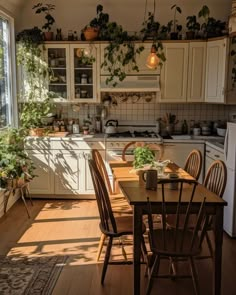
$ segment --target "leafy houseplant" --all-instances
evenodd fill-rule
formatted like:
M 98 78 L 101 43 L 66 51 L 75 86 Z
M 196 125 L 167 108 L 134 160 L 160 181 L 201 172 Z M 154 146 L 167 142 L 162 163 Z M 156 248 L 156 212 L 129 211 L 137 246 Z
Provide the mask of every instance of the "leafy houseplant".
M 51 14 L 51 12 L 55 9 L 55 5 L 53 4 L 45 4 L 39 3 L 35 5 L 34 5 L 32 9 L 35 9 L 35 13 L 37 14 L 44 13 L 46 22 L 45 23 L 41 28 L 47 31 L 44 33 L 45 40 L 48 41 L 52 40 L 53 38 L 53 32 L 51 32 L 51 28 L 55 21 L 54 17 Z
M 222 22 L 221 20 L 217 20 L 213 17 L 210 17 L 210 11 L 209 9 L 205 4 L 201 9 L 198 14 L 199 17 L 203 17 L 204 18 L 204 22 L 202 23 L 201 28 L 205 37 L 208 38 L 222 36 L 224 33 L 226 29 L 226 22 Z
M 141 39 L 145 40 L 150 39 L 154 39 L 158 37 L 160 27 L 160 23 L 154 20 L 154 14 L 150 12 L 149 11 L 147 20 L 144 21 L 142 25 L 143 25 L 143 27 L 140 32 L 142 35 L 143 33 L 143 38 Z
M 174 10 L 174 14 L 172 23 L 171 23 L 173 26 L 173 31 L 171 33 L 171 39 L 173 40 L 177 40 L 178 38 L 177 26 L 178 20 L 176 18 L 177 11 L 180 15 L 182 12 L 182 11 L 180 7 L 175 4 L 171 7 L 171 10 Z
M 187 16 L 186 20 L 187 20 L 186 26 L 188 30 L 186 33 L 186 36 L 188 40 L 194 39 L 196 37 L 196 33 L 200 30 L 200 25 L 197 21 L 197 19 L 196 15 L 191 15 L 193 16 Z
M 35 168 L 34 164 L 24 151 L 24 138 L 25 134 L 24 129 L 9 128 L 3 132 L 1 132 L 0 137 L 0 187 L 7 187 L 9 183 L 13 183 L 13 180 L 20 180 L 31 179 L 35 176 L 33 172 Z
M 99 35 L 102 40 L 103 38 L 103 32 L 106 28 L 107 25 L 109 21 L 109 16 L 107 13 L 103 13 L 103 6 L 101 5 L 97 5 L 96 12 L 97 12 L 97 16 L 93 19 L 90 21 L 89 25 L 85 26 L 85 27 L 82 31 L 83 37 L 84 35 L 85 40 L 90 41 L 99 39 L 98 38 Z
M 142 168 L 147 164 L 153 164 L 155 160 L 155 153 L 147 146 L 139 146 L 134 149 L 134 158 L 133 167 L 136 169 Z

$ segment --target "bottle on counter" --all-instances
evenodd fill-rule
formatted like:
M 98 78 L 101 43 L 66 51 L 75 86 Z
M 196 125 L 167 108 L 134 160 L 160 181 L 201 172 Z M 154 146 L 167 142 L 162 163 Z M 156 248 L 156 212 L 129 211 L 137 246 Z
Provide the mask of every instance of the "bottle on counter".
M 182 133 L 183 134 L 188 134 L 188 127 L 187 122 L 185 119 L 182 124 L 182 129 L 181 127 L 182 131 L 181 129 Z

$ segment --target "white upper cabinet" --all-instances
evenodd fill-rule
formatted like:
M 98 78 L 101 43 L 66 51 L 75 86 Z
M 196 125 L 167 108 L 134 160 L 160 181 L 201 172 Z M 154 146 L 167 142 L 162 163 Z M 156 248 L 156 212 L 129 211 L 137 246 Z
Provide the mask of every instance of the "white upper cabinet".
M 187 89 L 187 101 L 190 102 L 203 102 L 205 97 L 205 80 L 206 58 L 206 42 L 202 41 L 198 41 L 194 42 L 190 42 L 189 45 L 189 57 L 188 66 Z
M 189 43 L 179 42 L 172 43 L 164 43 L 164 51 L 166 58 L 166 62 L 165 62 L 161 71 L 161 95 L 160 102 L 186 102 L 187 86 L 188 62 L 189 47 Z
M 56 101 L 63 102 L 80 102 L 82 103 L 99 102 L 100 96 L 98 90 L 99 67 L 100 63 L 99 46 L 95 44 L 82 44 L 78 43 L 68 44 L 60 44 L 54 43 L 52 44 L 46 44 L 46 57 L 52 72 L 48 86 L 49 90 Z
M 222 39 L 209 41 L 207 43 L 207 49 L 206 70 L 206 74 L 205 97 L 205 102 L 216 103 L 225 103 L 226 91 L 226 77 L 227 61 L 228 45 L 228 41 L 226 37 Z

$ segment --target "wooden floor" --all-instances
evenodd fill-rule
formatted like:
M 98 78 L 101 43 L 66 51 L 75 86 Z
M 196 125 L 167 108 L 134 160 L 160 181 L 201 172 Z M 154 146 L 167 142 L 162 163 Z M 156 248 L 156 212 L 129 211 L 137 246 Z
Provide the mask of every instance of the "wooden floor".
M 109 266 L 104 286 L 100 286 L 100 279 L 103 255 L 100 263 L 96 263 L 96 256 L 100 233 L 98 226 L 99 220 L 95 201 L 55 200 L 51 201 L 43 200 L 34 200 L 34 207 L 29 206 L 31 217 L 32 218 L 28 219 L 25 209 L 20 199 L 0 220 L 0 255 L 16 255 L 20 257 L 29 255 L 33 256 L 56 255 L 69 255 L 68 264 L 64 267 L 52 295 L 100 295 L 133 294 L 132 277 L 133 279 L 132 266 Z M 223 295 L 231 295 L 236 294 L 235 288 L 236 284 L 236 239 L 231 239 L 226 235 L 224 236 L 223 257 L 222 290 Z M 174 281 L 175 282 L 165 279 L 156 279 L 153 288 L 152 294 L 178 295 L 193 294 L 193 290 L 192 281 L 187 279 Z M 211 294 L 211 281 L 212 269 L 211 260 L 202 260 L 197 262 L 201 293 L 205 295 Z M 118 245 L 112 255 L 116 260 L 121 254 L 121 250 Z M 145 294 L 146 278 L 142 274 L 141 289 L 143 294 Z M 131 252 L 132 246 L 127 246 L 127 253 Z M 183 265 L 184 270 L 188 269 Z

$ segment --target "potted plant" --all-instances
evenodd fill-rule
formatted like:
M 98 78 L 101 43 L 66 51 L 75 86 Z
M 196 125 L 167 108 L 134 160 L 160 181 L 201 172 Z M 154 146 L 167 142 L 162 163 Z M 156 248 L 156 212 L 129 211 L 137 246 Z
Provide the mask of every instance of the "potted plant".
M 196 33 L 200 30 L 200 23 L 197 22 L 197 18 L 196 15 L 191 15 L 193 16 L 187 16 L 186 20 L 187 20 L 186 26 L 188 30 L 186 33 L 186 39 L 190 40 L 195 38 L 196 37 Z
M 9 128 L 0 133 L 0 186 L 1 188 L 17 186 L 17 183 L 21 183 L 27 180 L 31 179 L 35 176 L 33 172 L 35 168 L 34 164 L 24 151 L 24 138 L 26 134 L 24 129 Z
M 143 146 L 139 146 L 134 149 L 134 159 L 133 166 L 135 169 L 139 169 L 144 167 L 145 165 L 149 164 L 153 165 L 153 164 L 155 160 L 155 155 L 154 151 L 153 151 L 149 148 L 150 147 L 145 145 Z
M 45 99 L 42 102 L 31 99 L 24 103 L 20 112 L 20 122 L 22 127 L 29 131 L 30 136 L 43 136 L 45 132 L 45 130 L 43 120 L 51 111 L 53 106 L 53 104 L 50 98 L 49 97 Z
M 39 3 L 35 5 L 34 5 L 32 9 L 35 9 L 35 13 L 37 14 L 44 13 L 46 22 L 45 23 L 42 27 L 42 29 L 46 30 L 46 32 L 44 32 L 44 37 L 46 41 L 50 41 L 53 40 L 53 33 L 51 30 L 51 28 L 55 21 L 54 17 L 51 14 L 51 12 L 55 9 L 55 5 L 53 4 L 47 4 Z
M 143 27 L 140 32 L 143 36 L 142 40 L 152 39 L 150 40 L 156 39 L 159 33 L 160 24 L 159 22 L 154 20 L 154 14 L 150 12 L 149 11 L 147 20 L 144 21 L 142 25 L 143 25 Z
M 99 35 L 102 35 L 100 36 L 103 40 L 102 34 L 103 36 L 103 31 L 104 31 L 109 21 L 109 16 L 107 13 L 103 13 L 103 6 L 101 5 L 97 5 L 96 12 L 97 12 L 97 16 L 93 19 L 90 21 L 89 25 L 85 26 L 85 27 L 82 31 L 82 36 L 85 40 L 90 41 L 97 40 Z
M 182 11 L 180 7 L 175 4 L 171 7 L 171 10 L 174 10 L 174 14 L 172 23 L 171 23 L 173 26 L 173 30 L 170 34 L 170 36 L 172 40 L 176 40 L 178 39 L 178 35 L 177 26 L 178 20 L 176 18 L 177 11 L 180 15 L 182 12 Z

